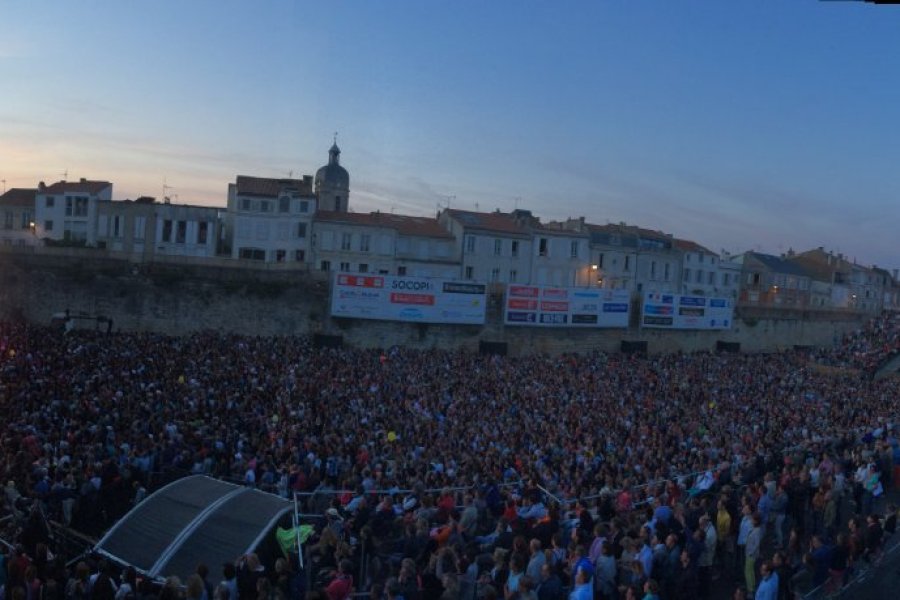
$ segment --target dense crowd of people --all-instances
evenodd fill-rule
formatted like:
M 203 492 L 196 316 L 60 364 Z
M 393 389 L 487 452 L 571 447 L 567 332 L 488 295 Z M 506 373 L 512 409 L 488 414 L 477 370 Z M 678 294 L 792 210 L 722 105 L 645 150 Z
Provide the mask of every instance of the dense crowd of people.
M 900 353 L 900 314 L 893 312 L 885 312 L 870 320 L 861 328 L 845 334 L 834 348 L 822 349 L 816 353 L 817 361 L 826 365 L 859 370 L 870 375 Z
M 804 354 L 627 356 L 599 354 L 505 358 L 446 351 L 313 349 L 306 338 L 256 338 L 206 333 L 177 338 L 148 333 L 62 332 L 26 324 L 0 322 L 0 398 L 5 424 L 0 443 L 4 511 L 15 537 L 0 569 L 7 598 L 18 600 L 95 599 L 98 578 L 131 595 L 176 595 L 204 598 L 344 598 L 352 591 L 388 599 L 473 598 L 710 598 L 726 579 L 749 597 L 784 598 L 822 584 L 837 586 L 853 568 L 880 555 L 884 529 L 893 530 L 896 511 L 885 502 L 898 466 L 896 379 L 876 381 L 850 373 L 821 373 L 810 367 Z M 163 481 L 191 472 L 235 480 L 287 497 L 299 492 L 306 512 L 322 515 L 301 577 L 293 554 L 277 566 L 239 561 L 215 588 L 207 571 L 181 586 L 173 580 L 159 592 L 112 576 L 106 563 L 66 570 L 51 554 L 39 516 L 86 532 L 107 527 Z M 897 340 L 898 319 L 886 316 L 834 352 L 879 352 Z

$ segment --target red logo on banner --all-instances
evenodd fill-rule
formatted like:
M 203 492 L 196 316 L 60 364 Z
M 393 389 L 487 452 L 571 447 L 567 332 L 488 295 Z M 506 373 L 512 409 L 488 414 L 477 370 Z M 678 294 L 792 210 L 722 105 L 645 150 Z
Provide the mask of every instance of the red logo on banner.
M 355 287 L 380 288 L 384 288 L 384 280 L 382 277 L 378 277 L 350 275 L 339 275 L 337 281 L 338 285 L 344 286 Z
M 518 299 L 510 298 L 508 302 L 508 306 L 510 309 L 531 310 L 537 310 L 538 303 L 536 300 Z
M 539 294 L 539 288 L 535 287 L 525 286 L 515 286 L 511 285 L 509 288 L 509 296 L 537 298 Z
M 430 305 L 431 306 L 435 304 L 435 299 L 433 295 L 421 294 L 395 293 L 391 293 L 390 298 L 391 303 L 396 304 Z
M 555 302 L 545 301 L 541 303 L 541 310 L 547 312 L 567 312 L 569 306 L 568 302 Z

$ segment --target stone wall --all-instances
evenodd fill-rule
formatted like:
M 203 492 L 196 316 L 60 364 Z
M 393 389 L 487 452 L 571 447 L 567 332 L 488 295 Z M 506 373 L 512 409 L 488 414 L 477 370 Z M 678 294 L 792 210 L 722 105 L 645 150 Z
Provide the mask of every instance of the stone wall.
M 182 264 L 135 265 L 123 260 L 111 260 L 88 251 L 60 252 L 53 255 L 0 251 L 0 318 L 24 319 L 37 323 L 49 323 L 52 315 L 69 309 L 69 314 L 112 318 L 116 330 L 154 331 L 177 335 L 200 330 L 217 330 L 249 335 L 329 334 L 342 336 L 345 344 L 360 347 L 387 347 L 399 345 L 421 348 L 458 348 L 477 352 L 480 341 L 505 342 L 511 354 L 537 352 L 555 354 L 564 352 L 619 351 L 622 340 L 647 342 L 650 353 L 715 349 L 717 341 L 739 342 L 742 351 L 757 352 L 777 350 L 798 345 L 832 345 L 844 332 L 860 327 L 862 317 L 847 313 L 743 309 L 735 320 L 735 328 L 726 332 L 673 332 L 632 328 L 625 330 L 550 329 L 503 326 L 500 312 L 501 296 L 491 295 L 486 326 L 457 326 L 328 318 L 327 281 L 308 272 L 225 266 L 210 267 Z M 87 318 L 78 320 L 79 326 L 100 326 Z

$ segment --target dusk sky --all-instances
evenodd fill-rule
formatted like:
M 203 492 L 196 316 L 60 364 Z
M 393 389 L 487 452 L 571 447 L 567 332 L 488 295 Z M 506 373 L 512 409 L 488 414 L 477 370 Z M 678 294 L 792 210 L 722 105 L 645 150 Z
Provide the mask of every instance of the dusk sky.
M 583 216 L 595 223 L 623 221 L 692 239 L 714 250 L 782 252 L 823 246 L 866 264 L 900 268 L 900 9 L 854 2 L 770 1 L 406 2 L 177 1 L 133 2 L 111 1 L 47 2 L 4 0 L 0 6 L 0 177 L 8 188 L 82 177 L 113 181 L 115 199 L 162 195 L 165 180 L 180 202 L 224 206 L 227 186 L 239 174 L 279 177 L 309 175 L 325 163 L 335 130 L 351 179 L 351 208 L 433 216 L 438 204 L 473 210 L 528 208 L 544 220 Z

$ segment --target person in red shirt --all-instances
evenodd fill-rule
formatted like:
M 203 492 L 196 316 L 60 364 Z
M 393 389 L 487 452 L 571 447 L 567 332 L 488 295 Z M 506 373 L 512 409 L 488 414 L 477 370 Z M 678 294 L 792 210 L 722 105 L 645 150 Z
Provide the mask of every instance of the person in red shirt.
M 346 559 L 341 561 L 339 568 L 334 578 L 325 590 L 330 600 L 346 600 L 350 597 L 353 587 L 353 579 L 351 573 L 353 569 L 353 563 Z

